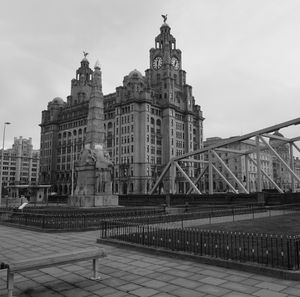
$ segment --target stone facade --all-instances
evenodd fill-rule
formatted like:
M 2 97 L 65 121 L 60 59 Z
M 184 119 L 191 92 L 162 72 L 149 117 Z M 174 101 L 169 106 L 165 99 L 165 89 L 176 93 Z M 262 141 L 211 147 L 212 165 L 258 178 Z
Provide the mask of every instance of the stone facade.
M 39 168 L 39 150 L 34 150 L 33 147 L 31 138 L 25 139 L 27 138 L 19 137 L 20 138 L 14 137 L 14 143 L 11 148 L 4 150 L 3 163 L 3 176 L 2 183 L 4 187 L 11 185 L 38 184 Z M 0 167 L 1 165 L 1 159 L 0 161 Z
M 291 191 L 292 189 L 292 178 L 290 173 L 282 163 L 276 156 L 273 156 L 273 178 L 276 183 L 285 191 Z M 270 144 L 278 154 L 283 161 L 290 166 L 291 166 L 291 162 L 293 159 L 290 154 L 290 145 L 280 140 L 274 139 L 270 139 Z M 275 131 L 273 135 L 284 138 L 284 137 L 279 131 Z
M 249 182 L 249 192 L 257 192 L 257 167 L 249 159 L 244 156 L 239 156 L 238 154 L 229 152 L 219 152 L 219 155 L 234 175 L 246 186 L 246 177 L 247 175 L 246 170 L 248 170 Z M 268 174 L 269 178 L 273 178 L 273 158 L 271 153 L 267 150 L 261 150 L 260 155 L 260 159 L 261 169 Z M 256 141 L 251 139 L 247 140 L 225 146 L 224 148 L 239 151 L 249 151 L 255 149 L 256 145 Z M 215 192 L 224 192 L 228 191 L 228 187 L 225 181 L 215 172 L 213 172 L 213 187 Z M 222 166 L 214 156 L 212 156 L 212 162 L 216 164 L 217 168 L 237 190 L 238 186 L 234 180 Z M 216 137 L 210 137 L 204 143 L 205 147 L 216 144 L 227 139 Z M 262 176 L 262 189 L 270 189 L 274 187 L 265 176 Z M 204 192 L 208 191 L 208 174 L 206 174 L 204 183 L 202 185 L 202 189 Z M 256 153 L 249 155 L 256 160 Z M 208 161 L 208 155 L 206 152 L 205 156 L 205 160 Z
M 124 77 L 123 85 L 116 88 L 116 92 L 104 96 L 104 118 L 105 146 L 114 164 L 113 179 L 113 192 L 121 194 L 134 193 L 147 193 L 165 166 L 172 157 L 201 148 L 203 144 L 203 116 L 200 106 L 195 104 L 195 100 L 192 94 L 192 87 L 186 83 L 186 73 L 182 68 L 182 53 L 176 46 L 176 40 L 171 34 L 169 25 L 164 22 L 160 29 L 160 33 L 155 39 L 155 47 L 150 50 L 150 65 L 143 76 L 138 70 L 134 70 Z M 71 81 L 71 94 L 65 103 L 61 98 L 56 98 L 49 102 L 47 110 L 42 111 L 41 136 L 41 163 L 40 182 L 53 184 L 52 190 L 61 194 L 70 194 L 72 185 L 72 175 L 74 163 L 78 162 L 80 154 L 84 147 L 86 136 L 88 105 L 91 96 L 93 71 L 89 67 L 89 63 L 86 57 L 81 61 L 81 66 L 76 72 L 76 78 Z M 168 192 L 168 176 L 163 184 L 164 190 Z M 188 172 L 193 176 L 195 168 L 191 167 Z

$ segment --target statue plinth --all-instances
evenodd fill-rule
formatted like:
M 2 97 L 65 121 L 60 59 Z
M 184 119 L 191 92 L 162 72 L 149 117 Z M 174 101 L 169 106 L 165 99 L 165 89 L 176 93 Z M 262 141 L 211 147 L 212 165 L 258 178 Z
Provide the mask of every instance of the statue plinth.
M 70 205 L 80 207 L 99 207 L 118 206 L 118 196 L 112 194 L 111 167 L 107 165 L 104 161 L 103 150 L 92 150 L 83 151 L 82 156 L 85 158 L 81 158 L 82 163 L 76 167 L 77 173 L 77 185 L 74 194 L 74 196 L 70 198 Z
M 70 206 L 83 207 L 113 207 L 118 206 L 118 196 L 116 195 L 74 195 L 74 196 L 70 198 Z

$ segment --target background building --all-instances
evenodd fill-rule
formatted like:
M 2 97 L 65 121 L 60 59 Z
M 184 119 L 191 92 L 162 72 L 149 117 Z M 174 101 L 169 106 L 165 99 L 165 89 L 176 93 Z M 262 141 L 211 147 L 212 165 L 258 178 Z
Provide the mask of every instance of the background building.
M 230 150 L 241 151 L 250 151 L 255 149 L 256 145 L 255 140 L 250 139 L 247 140 L 231 144 L 225 147 L 229 151 L 220 151 L 219 155 L 234 175 L 246 186 L 246 182 L 247 170 L 249 175 L 248 188 L 249 192 L 257 192 L 257 168 L 250 159 L 230 151 Z M 269 178 L 273 178 L 273 159 L 271 153 L 267 150 L 261 150 L 260 155 L 260 159 L 261 169 L 268 174 Z M 214 189 L 215 192 L 224 192 L 228 190 L 228 187 L 224 180 L 215 172 L 213 173 Z M 237 190 L 238 186 L 234 180 L 213 155 L 212 158 L 212 163 L 217 164 L 217 168 Z M 226 140 L 219 137 L 214 137 L 210 138 L 207 138 L 204 144 L 205 148 L 218 142 Z M 273 187 L 268 179 L 263 175 L 262 185 L 263 189 L 269 189 Z M 208 174 L 205 175 L 204 190 L 208 188 Z M 249 156 L 256 161 L 256 153 L 253 153 Z M 208 154 L 205 155 L 205 160 L 208 161 Z
M 155 39 L 155 47 L 150 50 L 150 64 L 144 76 L 137 70 L 132 71 L 124 77 L 123 85 L 116 88 L 116 92 L 104 96 L 104 102 L 106 141 L 106 147 L 114 163 L 113 189 L 115 193 L 147 193 L 164 167 L 172 157 L 203 147 L 203 118 L 200 106 L 196 105 L 192 92 L 192 87 L 186 83 L 186 73 L 182 68 L 182 53 L 176 46 L 176 40 L 170 33 L 170 27 L 164 22 L 160 29 L 160 33 Z M 70 194 L 75 185 L 72 181 L 72 174 L 76 174 L 74 168 L 84 144 L 87 123 L 88 103 L 90 96 L 93 71 L 89 67 L 89 62 L 85 56 L 76 72 L 76 76 L 71 83 L 71 94 L 65 103 L 61 98 L 56 98 L 49 102 L 47 109 L 42 112 L 41 133 L 41 145 L 40 184 L 52 184 L 52 191 L 62 194 Z M 196 168 L 192 167 L 187 169 L 192 174 Z M 162 185 L 166 190 L 168 186 L 166 179 L 166 185 Z
M 292 178 L 290 172 L 285 168 L 287 167 L 283 166 L 279 159 L 275 156 L 273 156 L 273 177 L 275 182 L 285 191 L 291 191 L 292 189 Z M 291 161 L 294 160 L 293 157 L 290 152 L 290 144 L 286 143 L 279 139 L 270 139 L 270 144 L 282 159 L 282 160 L 290 166 L 291 166 Z M 281 138 L 285 138 L 284 137 L 279 131 L 275 131 L 273 135 Z
M 7 189 L 5 188 L 9 185 L 21 185 L 36 184 L 38 183 L 39 169 L 39 150 L 34 150 L 33 147 L 31 138 L 25 139 L 27 138 L 18 137 L 20 138 L 14 137 L 14 143 L 11 148 L 4 150 L 3 163 L 3 169 L 2 184 L 4 188 L 3 194 L 7 194 Z
M 298 157 L 294 157 L 294 167 L 295 173 L 298 174 L 296 175 L 300 177 L 300 158 Z M 296 181 L 295 186 L 295 188 L 298 190 L 296 191 L 300 191 L 300 183 Z

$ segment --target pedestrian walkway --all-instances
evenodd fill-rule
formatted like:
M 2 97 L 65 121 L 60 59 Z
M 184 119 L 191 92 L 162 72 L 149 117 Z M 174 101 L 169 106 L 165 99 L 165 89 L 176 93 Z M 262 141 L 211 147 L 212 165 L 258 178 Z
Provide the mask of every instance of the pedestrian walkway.
M 283 280 L 234 270 L 197 263 L 190 261 L 154 255 L 128 249 L 102 245 L 106 250 L 109 257 L 100 260 L 100 271 L 102 275 L 102 281 L 93 281 L 88 278 L 92 275 L 91 263 L 86 261 L 74 264 L 48 268 L 16 274 L 14 296 L 51 297 L 49 296 L 82 297 L 101 296 L 112 297 L 135 296 L 146 297 L 150 296 L 161 297 L 175 296 L 190 297 L 211 297 L 215 296 L 236 297 L 293 297 L 300 296 L 300 282 Z M 17 260 L 93 246 L 100 246 L 96 243 L 97 231 L 48 234 L 14 228 L 0 225 L 0 262 L 5 262 L 11 260 Z M 0 270 L 0 296 L 7 296 L 6 285 L 6 270 Z

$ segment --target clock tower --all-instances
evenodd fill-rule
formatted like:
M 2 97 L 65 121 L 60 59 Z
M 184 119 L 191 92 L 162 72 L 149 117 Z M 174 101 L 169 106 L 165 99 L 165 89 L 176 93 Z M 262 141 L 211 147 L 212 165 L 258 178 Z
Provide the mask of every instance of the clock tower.
M 182 68 L 182 51 L 176 47 L 176 40 L 171 33 L 171 28 L 166 22 L 166 16 L 163 16 L 164 21 L 160 28 L 160 33 L 155 39 L 155 47 L 150 49 L 150 67 L 145 71 L 147 83 L 152 94 L 153 104 L 160 108 L 162 120 L 162 127 L 161 131 L 162 137 L 162 164 L 166 164 L 171 158 L 191 151 L 202 147 L 202 123 L 203 121 L 202 112 L 199 106 L 195 104 L 195 100 L 192 94 L 192 87 L 186 83 L 186 73 Z M 191 164 L 191 167 L 187 169 L 192 177 L 194 169 Z
M 170 32 L 172 30 L 166 22 L 166 18 L 164 18 L 164 22 L 160 28 L 160 33 L 155 39 L 155 48 L 150 48 L 150 69 L 146 70 L 146 75 L 152 88 L 156 89 L 156 96 L 160 99 L 160 103 L 175 103 L 176 90 L 179 91 L 181 86 L 185 83 L 185 73 L 182 69 L 181 51 L 176 48 L 176 40 Z

